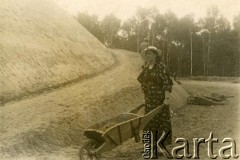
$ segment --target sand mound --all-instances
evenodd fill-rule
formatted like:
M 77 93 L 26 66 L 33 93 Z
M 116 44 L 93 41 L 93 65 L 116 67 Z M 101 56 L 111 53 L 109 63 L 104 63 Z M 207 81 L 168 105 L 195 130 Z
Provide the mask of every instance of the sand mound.
M 9 100 L 15 97 L 23 96 L 42 89 L 56 86 L 70 81 L 75 79 L 84 78 L 87 76 L 103 70 L 107 67 L 110 67 L 114 62 L 114 60 L 109 50 L 108 50 L 93 36 L 70 16 L 57 5 L 54 1 L 48 0 L 0 0 L 0 15 L 1 19 L 0 24 L 0 81 L 0 102 Z

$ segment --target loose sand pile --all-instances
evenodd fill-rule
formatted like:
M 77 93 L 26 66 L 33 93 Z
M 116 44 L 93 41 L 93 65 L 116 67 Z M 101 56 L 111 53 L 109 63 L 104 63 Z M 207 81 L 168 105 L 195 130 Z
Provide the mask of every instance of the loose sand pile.
M 37 92 L 50 87 L 55 88 L 62 84 L 83 78 L 101 71 L 110 66 L 114 63 L 114 59 L 109 51 L 93 36 L 75 20 L 63 10 L 52 0 L 1 0 L 0 3 L 0 64 L 0 103 L 19 97 Z

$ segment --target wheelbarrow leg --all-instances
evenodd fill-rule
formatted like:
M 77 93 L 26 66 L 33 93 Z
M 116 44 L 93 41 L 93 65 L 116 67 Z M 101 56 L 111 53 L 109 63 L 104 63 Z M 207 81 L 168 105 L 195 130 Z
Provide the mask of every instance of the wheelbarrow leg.
M 95 150 L 96 151 L 96 155 L 101 156 L 104 152 L 109 151 L 115 148 L 116 146 L 116 145 L 110 142 L 104 142 L 102 145 Z
M 79 151 L 79 154 L 80 160 L 99 160 L 102 154 L 103 153 L 107 151 L 109 151 L 115 148 L 116 146 L 116 145 L 110 142 L 105 142 L 98 147 L 96 149 L 97 144 L 96 141 L 92 140 L 87 141 L 84 145 L 83 145 Z
M 96 148 L 99 146 L 99 143 L 96 141 L 92 139 L 89 140 L 83 144 L 79 151 L 79 156 L 80 160 L 95 160 L 99 159 L 97 155 L 95 153 Z
M 135 127 L 137 128 L 132 128 L 133 135 L 135 139 L 136 144 L 137 143 L 141 141 L 139 130 L 139 127 Z

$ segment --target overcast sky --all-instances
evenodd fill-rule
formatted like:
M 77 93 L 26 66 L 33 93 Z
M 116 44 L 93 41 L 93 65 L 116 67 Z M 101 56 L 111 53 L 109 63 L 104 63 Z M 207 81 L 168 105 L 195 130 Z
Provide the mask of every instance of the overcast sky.
M 240 0 L 56 0 L 60 5 L 72 15 L 76 15 L 77 11 L 83 12 L 87 11 L 90 14 L 96 14 L 101 19 L 106 15 L 112 13 L 116 16 L 123 20 L 124 20 L 134 15 L 135 11 L 138 6 L 148 8 L 155 6 L 159 9 L 160 13 L 164 13 L 169 10 L 173 11 L 179 18 L 187 14 L 193 14 L 196 20 L 201 17 L 204 17 L 206 14 L 206 9 L 213 5 L 218 6 L 221 14 L 231 21 L 234 15 L 240 14 Z

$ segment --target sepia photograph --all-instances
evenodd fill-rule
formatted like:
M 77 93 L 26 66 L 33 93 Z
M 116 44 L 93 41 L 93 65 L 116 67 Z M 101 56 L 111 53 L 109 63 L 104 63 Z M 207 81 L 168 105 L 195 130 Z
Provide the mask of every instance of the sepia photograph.
M 173 159 L 198 159 L 203 160 L 240 159 L 240 0 L 235 0 L 0 0 L 0 160 L 133 160 L 156 159 L 164 160 Z

